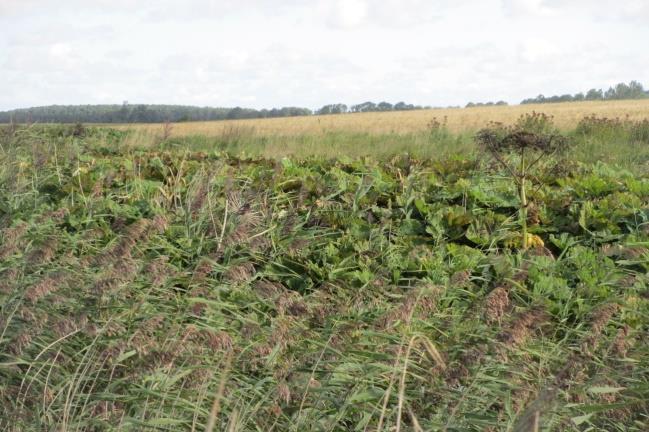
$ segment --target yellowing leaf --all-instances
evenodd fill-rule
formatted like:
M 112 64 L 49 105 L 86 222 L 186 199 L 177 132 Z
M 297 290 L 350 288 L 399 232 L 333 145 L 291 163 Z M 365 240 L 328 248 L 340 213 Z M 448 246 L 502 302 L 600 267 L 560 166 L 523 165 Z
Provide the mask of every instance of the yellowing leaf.
M 527 233 L 527 242 L 529 247 L 544 247 L 544 242 L 539 236 L 532 234 Z

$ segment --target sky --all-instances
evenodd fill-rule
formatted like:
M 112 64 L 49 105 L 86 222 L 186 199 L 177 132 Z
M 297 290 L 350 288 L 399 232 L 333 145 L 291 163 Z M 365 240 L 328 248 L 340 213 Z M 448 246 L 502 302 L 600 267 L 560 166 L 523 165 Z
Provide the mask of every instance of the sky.
M 444 106 L 500 100 L 516 103 L 529 96 L 571 93 L 637 80 L 649 87 L 649 24 L 649 0 L 0 0 L 0 110 L 55 104 L 140 103 L 162 103 L 207 106 L 266 108 L 289 106 L 316 108 L 329 103 L 355 104 L 369 100 Z

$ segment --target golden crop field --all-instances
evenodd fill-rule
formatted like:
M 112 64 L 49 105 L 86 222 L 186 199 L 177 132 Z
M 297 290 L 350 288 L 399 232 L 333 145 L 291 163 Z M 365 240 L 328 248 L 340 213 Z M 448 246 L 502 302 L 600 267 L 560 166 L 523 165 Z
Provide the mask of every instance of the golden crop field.
M 618 101 L 602 101 L 572 102 L 549 104 L 436 109 L 409 111 L 358 113 L 318 116 L 238 120 L 177 123 L 173 125 L 171 136 L 179 137 L 192 135 L 219 136 L 230 133 L 261 136 L 293 136 L 326 134 L 334 132 L 381 134 L 405 134 L 421 132 L 427 130 L 431 120 L 445 121 L 449 131 L 456 133 L 466 131 L 474 131 L 493 121 L 509 124 L 514 122 L 520 115 L 534 111 L 552 115 L 557 126 L 563 130 L 573 128 L 584 117 L 590 115 L 613 118 L 617 117 L 638 120 L 649 118 L 649 100 L 622 100 Z M 134 129 L 159 134 L 162 128 L 161 124 L 131 124 L 116 126 L 121 129 Z

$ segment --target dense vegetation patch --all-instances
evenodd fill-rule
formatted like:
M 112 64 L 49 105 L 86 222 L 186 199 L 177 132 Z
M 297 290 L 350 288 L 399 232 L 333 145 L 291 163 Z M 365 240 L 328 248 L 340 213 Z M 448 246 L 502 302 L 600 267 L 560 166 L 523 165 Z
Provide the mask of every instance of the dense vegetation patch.
M 121 144 L 125 133 L 83 128 L 34 129 L 2 129 L 0 143 L 0 426 L 7 430 L 330 430 L 533 430 L 535 423 L 552 430 L 643 431 L 649 427 L 649 315 L 649 178 L 616 167 L 562 160 L 536 166 L 528 186 L 527 229 L 534 239 L 525 252 L 518 218 L 520 202 L 516 184 L 502 165 L 485 156 L 420 159 L 405 154 L 383 161 L 367 158 L 347 160 L 243 158 L 218 151 L 191 151 L 170 145 L 166 150 L 132 149 Z

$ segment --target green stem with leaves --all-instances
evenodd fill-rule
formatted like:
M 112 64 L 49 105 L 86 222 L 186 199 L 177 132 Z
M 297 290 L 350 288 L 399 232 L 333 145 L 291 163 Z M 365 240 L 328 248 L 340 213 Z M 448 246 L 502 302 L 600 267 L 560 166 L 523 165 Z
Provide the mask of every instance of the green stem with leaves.
M 523 250 L 528 250 L 527 219 L 527 208 L 528 204 L 525 187 L 526 183 L 525 151 L 523 149 L 521 150 L 520 173 L 519 189 L 520 205 L 520 218 L 522 237 L 522 246 Z

